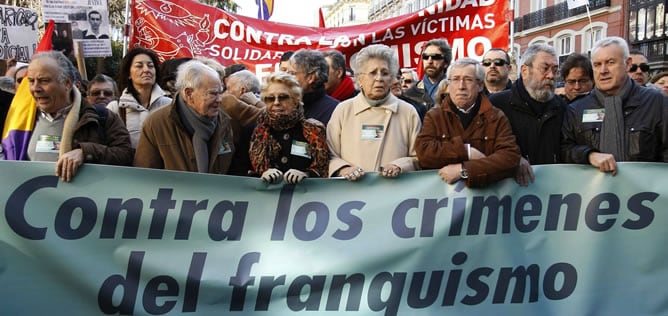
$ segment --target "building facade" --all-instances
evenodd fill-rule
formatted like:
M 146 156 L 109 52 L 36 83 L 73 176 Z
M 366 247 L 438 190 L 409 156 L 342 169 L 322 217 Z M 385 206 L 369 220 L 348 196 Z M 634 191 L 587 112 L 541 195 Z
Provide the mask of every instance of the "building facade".
M 378 21 L 414 12 L 434 4 L 443 0 L 370 0 L 371 4 L 369 12 L 369 21 Z
M 351 25 L 356 25 L 368 23 L 369 20 L 370 0 L 340 0 L 329 6 L 323 8 L 326 13 L 324 18 L 326 27 L 339 27 Z
M 652 72 L 668 69 L 668 59 L 666 55 L 668 48 L 668 26 L 667 22 L 668 16 L 665 9 L 667 0 L 589 0 L 589 5 L 576 8 L 569 10 L 565 0 L 532 0 L 526 1 L 515 0 L 514 5 L 515 16 L 512 37 L 512 51 L 514 56 L 519 56 L 527 46 L 536 43 L 544 43 L 554 46 L 561 62 L 571 53 L 576 52 L 588 54 L 593 44 L 600 39 L 610 36 L 617 36 L 627 39 L 631 48 L 636 48 L 642 51 L 648 57 Z

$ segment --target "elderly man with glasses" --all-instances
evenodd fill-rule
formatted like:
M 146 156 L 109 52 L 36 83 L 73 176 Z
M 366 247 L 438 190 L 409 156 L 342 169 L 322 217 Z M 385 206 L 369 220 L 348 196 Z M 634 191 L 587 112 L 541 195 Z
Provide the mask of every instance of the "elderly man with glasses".
M 118 99 L 118 90 L 116 82 L 110 77 L 106 75 L 102 74 L 98 74 L 89 82 L 87 99 L 88 103 L 93 105 L 100 104 L 106 106 L 113 100 Z
M 505 90 L 509 90 L 512 86 L 512 82 L 509 78 L 509 74 L 512 68 L 509 56 L 505 50 L 498 48 L 492 48 L 485 53 L 483 57 L 482 64 L 485 70 L 485 86 L 483 92 L 487 95 L 500 92 Z
M 439 83 L 445 79 L 445 72 L 452 59 L 452 50 L 445 39 L 438 38 L 428 41 L 425 45 L 421 56 L 422 60 L 423 74 L 423 78 L 410 89 L 405 92 L 405 96 L 410 98 L 419 103 L 424 105 L 428 110 L 434 107 Z
M 416 140 L 415 147 L 420 167 L 424 169 L 438 169 L 439 176 L 450 185 L 462 179 L 469 187 L 483 187 L 505 178 L 514 177 L 520 157 L 520 153 L 507 118 L 500 110 L 494 107 L 483 93 L 485 71 L 479 62 L 470 58 L 463 58 L 456 61 L 448 68 L 447 75 L 449 86 L 449 93 L 438 108 L 429 111 L 424 121 L 424 125 Z
M 542 164 L 551 164 L 561 162 L 560 152 L 561 132 L 561 125 L 566 106 L 560 97 L 555 97 L 556 80 L 558 72 L 558 59 L 553 47 L 543 44 L 535 44 L 529 46 L 522 56 L 520 62 L 520 78 L 513 84 L 511 89 L 491 95 L 490 99 L 493 105 L 503 110 L 509 120 L 521 152 L 522 156 L 516 177 L 516 181 L 524 187 L 534 180 L 534 175 L 531 165 Z

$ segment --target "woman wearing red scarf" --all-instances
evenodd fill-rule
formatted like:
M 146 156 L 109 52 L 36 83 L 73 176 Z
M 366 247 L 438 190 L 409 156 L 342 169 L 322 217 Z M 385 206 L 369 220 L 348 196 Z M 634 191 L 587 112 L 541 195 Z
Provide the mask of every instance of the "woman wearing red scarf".
M 266 183 L 280 183 L 284 178 L 287 183 L 299 183 L 308 177 L 327 177 L 329 158 L 329 153 L 326 140 L 326 129 L 322 123 L 314 119 L 305 119 L 303 107 L 301 100 L 301 88 L 295 77 L 286 73 L 279 72 L 268 75 L 261 91 L 261 96 L 267 108 L 259 117 L 251 139 L 249 154 L 254 172 L 260 175 Z

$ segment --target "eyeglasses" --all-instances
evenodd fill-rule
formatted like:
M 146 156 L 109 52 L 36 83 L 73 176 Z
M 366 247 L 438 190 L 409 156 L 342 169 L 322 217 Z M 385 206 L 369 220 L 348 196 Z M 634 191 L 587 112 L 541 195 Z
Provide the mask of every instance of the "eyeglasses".
M 403 79 L 403 82 L 408 84 L 412 84 L 413 82 L 413 80 L 411 79 Z
M 640 63 L 642 64 L 631 64 L 630 69 L 629 67 L 629 72 L 636 72 L 639 67 L 642 72 L 649 72 L 650 68 L 650 66 L 649 65 L 645 63 Z
M 550 66 L 548 65 L 542 65 L 540 66 L 534 67 L 538 70 L 544 75 L 550 73 L 554 75 L 558 74 L 559 68 L 557 65 Z M 534 68 L 533 64 L 532 66 L 531 64 L 530 67 Z
M 436 61 L 437 60 L 442 60 L 446 58 L 441 54 L 436 54 L 432 55 L 426 54 L 422 54 L 422 59 L 425 60 L 429 60 L 431 57 L 431 59 Z
M 379 77 L 380 77 L 381 80 L 386 80 L 391 77 L 392 77 L 392 74 L 388 71 L 382 71 L 374 70 L 374 71 L 367 73 L 360 73 L 358 74 L 366 76 L 369 78 L 374 80 Z
M 263 98 L 263 102 L 266 104 L 272 104 L 276 102 L 277 99 L 279 102 L 283 102 L 291 98 L 290 97 L 290 96 L 286 94 L 281 94 L 277 96 L 272 95 L 264 96 Z
M 500 67 L 510 63 L 503 59 L 495 59 L 491 60 L 492 59 L 486 59 L 482 61 L 482 65 L 486 67 L 490 67 L 493 63 L 496 66 Z
M 451 84 L 460 83 L 460 82 L 465 85 L 470 85 L 477 81 L 476 80 L 476 79 L 472 77 L 468 77 L 464 76 L 465 77 L 455 77 L 448 79 L 448 83 Z
M 575 79 L 565 80 L 565 82 L 566 84 L 571 85 L 577 85 L 575 84 L 583 85 L 588 84 L 590 83 L 590 79 L 588 79 L 584 78 L 586 79 L 573 80 Z
M 89 92 L 89 96 L 98 96 L 109 97 L 113 96 L 113 91 L 107 90 L 94 90 Z

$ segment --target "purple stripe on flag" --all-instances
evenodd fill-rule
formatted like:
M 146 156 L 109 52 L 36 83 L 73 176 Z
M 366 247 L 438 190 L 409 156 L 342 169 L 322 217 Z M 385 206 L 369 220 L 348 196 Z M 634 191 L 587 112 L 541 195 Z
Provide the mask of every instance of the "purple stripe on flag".
M 5 160 L 27 160 L 27 151 L 32 131 L 27 131 L 13 130 L 9 132 L 8 137 L 2 140 L 2 146 L 5 152 Z

